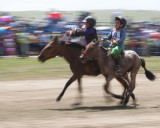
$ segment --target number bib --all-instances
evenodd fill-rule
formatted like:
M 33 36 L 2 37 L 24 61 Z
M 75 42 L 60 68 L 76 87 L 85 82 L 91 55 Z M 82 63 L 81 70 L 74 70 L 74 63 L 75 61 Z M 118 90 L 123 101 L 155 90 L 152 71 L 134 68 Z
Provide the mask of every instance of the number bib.
M 112 33 L 112 39 L 116 40 L 119 39 L 120 39 L 120 30 L 113 30 Z

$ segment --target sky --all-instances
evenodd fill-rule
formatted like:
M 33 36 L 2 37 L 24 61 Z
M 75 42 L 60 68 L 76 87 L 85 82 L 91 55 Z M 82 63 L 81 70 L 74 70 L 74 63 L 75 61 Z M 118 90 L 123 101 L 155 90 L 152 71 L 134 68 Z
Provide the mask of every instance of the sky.
M 40 11 L 48 11 L 52 10 L 65 11 L 71 11 L 88 10 L 97 10 L 110 9 L 114 9 L 133 10 L 160 10 L 160 0 L 0 0 L 0 11 L 29 11 L 33 10 Z

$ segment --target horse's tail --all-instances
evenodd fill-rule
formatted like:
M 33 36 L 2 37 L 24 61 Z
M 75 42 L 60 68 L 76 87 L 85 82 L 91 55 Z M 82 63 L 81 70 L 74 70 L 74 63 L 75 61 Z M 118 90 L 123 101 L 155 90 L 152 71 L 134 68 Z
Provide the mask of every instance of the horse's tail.
M 146 69 L 145 64 L 145 60 L 143 58 L 139 58 L 141 59 L 141 66 L 144 68 L 146 77 L 150 80 L 152 81 L 155 80 L 156 76 L 150 71 Z

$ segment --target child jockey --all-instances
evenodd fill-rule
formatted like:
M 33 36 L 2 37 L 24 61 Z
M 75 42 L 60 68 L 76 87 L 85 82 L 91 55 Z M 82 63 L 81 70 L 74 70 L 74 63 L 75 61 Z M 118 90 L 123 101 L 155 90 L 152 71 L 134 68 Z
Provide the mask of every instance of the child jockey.
M 88 16 L 82 21 L 85 23 L 85 27 L 84 25 L 81 29 L 76 29 L 76 28 L 72 31 L 70 32 L 70 36 L 73 37 L 85 36 L 86 43 L 88 44 L 94 39 L 98 40 L 96 28 L 95 30 L 94 26 L 96 25 L 96 21 L 92 16 Z
M 124 29 L 127 23 L 126 19 L 120 16 L 119 17 L 115 17 L 115 29 L 111 30 L 111 31 L 107 37 L 107 40 L 110 40 L 112 42 L 113 48 L 112 46 L 112 51 L 111 53 L 115 60 L 115 71 L 117 72 L 121 71 L 120 63 L 121 53 L 124 49 L 124 42 L 126 37 L 126 33 L 125 29 Z

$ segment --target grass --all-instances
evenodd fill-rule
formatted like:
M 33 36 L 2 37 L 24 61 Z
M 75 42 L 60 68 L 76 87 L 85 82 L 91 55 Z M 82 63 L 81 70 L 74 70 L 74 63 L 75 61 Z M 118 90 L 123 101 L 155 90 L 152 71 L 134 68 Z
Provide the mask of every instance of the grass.
M 160 73 L 160 57 L 144 57 L 144 58 L 146 62 L 146 68 L 154 73 L 154 72 L 159 73 Z M 139 72 L 141 73 L 144 73 L 143 67 L 142 69 L 141 67 Z
M 54 77 L 59 78 L 71 76 L 72 72 L 70 70 L 68 63 L 62 58 L 57 58 L 51 59 L 47 61 L 44 63 L 39 62 L 37 59 L 38 58 L 24 58 L 26 59 L 18 58 L 1 58 L 0 61 L 0 80 L 14 80 L 33 79 L 50 79 Z M 155 73 L 159 73 L 160 71 L 160 57 L 145 57 L 146 63 L 146 68 Z M 140 73 L 144 73 L 144 71 L 142 67 L 139 72 Z
M 39 78 L 44 79 L 51 77 L 57 77 L 61 76 L 62 77 L 66 75 L 70 75 L 71 73 L 68 65 L 65 61 L 65 60 L 61 58 L 57 58 L 49 60 L 44 63 L 39 62 L 37 59 L 38 58 L 24 58 L 26 59 L 18 58 L 2 58 L 4 59 L 0 59 L 0 78 L 1 80 L 16 79 L 35 79 Z

